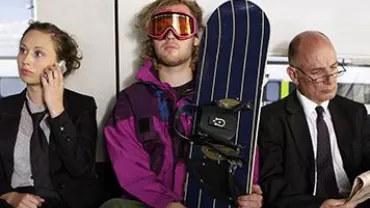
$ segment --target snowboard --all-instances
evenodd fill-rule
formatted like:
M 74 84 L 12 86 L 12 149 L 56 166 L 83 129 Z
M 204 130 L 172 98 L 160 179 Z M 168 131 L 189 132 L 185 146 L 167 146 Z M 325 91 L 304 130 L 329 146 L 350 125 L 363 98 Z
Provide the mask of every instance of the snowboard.
M 193 128 L 187 164 L 187 172 L 184 192 L 184 200 L 186 207 L 191 208 L 199 207 L 204 208 L 210 207 L 223 208 L 236 207 L 235 200 L 238 195 L 251 193 L 253 178 L 254 166 L 260 111 L 262 104 L 264 72 L 270 33 L 270 25 L 265 13 L 254 3 L 244 0 L 230 0 L 219 6 L 211 15 L 207 22 L 205 30 L 201 37 L 200 50 L 196 72 L 195 95 L 194 104 L 196 108 L 193 118 Z

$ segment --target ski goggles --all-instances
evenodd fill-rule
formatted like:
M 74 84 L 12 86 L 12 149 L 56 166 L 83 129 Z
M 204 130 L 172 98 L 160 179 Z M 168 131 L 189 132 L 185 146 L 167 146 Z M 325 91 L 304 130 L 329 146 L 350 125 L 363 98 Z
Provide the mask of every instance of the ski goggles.
M 148 29 L 147 34 L 152 38 L 160 40 L 164 39 L 165 35 L 170 31 L 172 31 L 176 37 L 180 40 L 184 40 L 193 37 L 197 32 L 197 25 L 196 18 L 189 14 L 180 11 L 166 10 L 161 10 L 152 16 Z

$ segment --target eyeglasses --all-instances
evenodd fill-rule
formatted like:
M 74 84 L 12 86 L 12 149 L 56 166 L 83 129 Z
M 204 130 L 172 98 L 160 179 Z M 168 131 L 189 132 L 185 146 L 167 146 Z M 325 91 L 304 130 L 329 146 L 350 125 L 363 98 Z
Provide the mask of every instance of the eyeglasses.
M 319 74 L 317 78 L 310 77 L 312 76 L 305 72 L 304 72 L 302 68 L 299 67 L 294 65 L 289 65 L 292 67 L 297 69 L 309 78 L 311 82 L 315 84 L 324 82 L 326 80 L 331 77 L 337 78 L 338 77 L 342 76 L 346 71 L 345 67 L 341 64 L 342 63 L 337 62 L 337 67 L 341 67 L 342 69 L 330 74 L 326 74 L 321 76 Z
M 164 39 L 165 35 L 171 30 L 179 40 L 184 40 L 193 37 L 197 32 L 197 25 L 196 18 L 190 15 L 180 11 L 166 10 L 162 10 L 158 12 L 153 16 L 152 16 L 151 20 L 149 24 L 147 34 L 152 38 L 160 40 Z

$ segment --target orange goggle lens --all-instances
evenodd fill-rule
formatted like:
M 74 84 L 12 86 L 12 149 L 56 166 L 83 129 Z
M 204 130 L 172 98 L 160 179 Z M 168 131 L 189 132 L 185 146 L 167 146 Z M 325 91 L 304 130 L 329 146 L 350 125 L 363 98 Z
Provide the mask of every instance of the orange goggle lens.
M 161 13 L 153 16 L 149 25 L 148 30 L 148 35 L 153 38 L 162 40 L 169 30 L 172 30 L 178 39 L 186 39 L 191 37 L 197 33 L 197 27 L 196 23 L 195 18 L 187 14 L 179 13 Z

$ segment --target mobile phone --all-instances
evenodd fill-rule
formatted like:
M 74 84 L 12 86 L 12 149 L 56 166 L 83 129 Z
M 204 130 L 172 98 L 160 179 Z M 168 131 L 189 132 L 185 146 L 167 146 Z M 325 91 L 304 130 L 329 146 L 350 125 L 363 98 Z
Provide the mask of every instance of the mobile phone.
M 66 64 L 65 60 L 63 60 L 59 62 L 58 65 L 58 66 L 61 70 L 62 74 L 64 74 L 67 70 Z
M 63 60 L 59 62 L 58 61 L 57 65 L 60 70 L 61 70 L 62 74 L 63 74 L 67 71 L 66 62 Z M 49 80 L 48 75 L 46 71 L 44 71 L 43 75 L 48 82 Z

